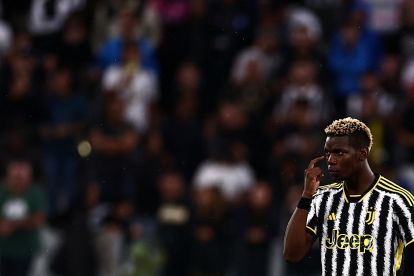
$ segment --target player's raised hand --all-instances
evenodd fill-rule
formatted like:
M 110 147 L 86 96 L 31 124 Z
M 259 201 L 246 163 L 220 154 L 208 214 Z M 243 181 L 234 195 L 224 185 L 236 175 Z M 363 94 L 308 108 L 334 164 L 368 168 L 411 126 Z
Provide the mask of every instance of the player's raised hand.
M 305 169 L 304 190 L 302 196 L 307 198 L 311 198 L 315 193 L 319 186 L 320 182 L 320 180 L 323 176 L 323 174 L 321 168 L 316 165 L 319 161 L 323 160 L 326 158 L 324 156 L 320 156 L 310 161 L 310 162 L 306 170 Z

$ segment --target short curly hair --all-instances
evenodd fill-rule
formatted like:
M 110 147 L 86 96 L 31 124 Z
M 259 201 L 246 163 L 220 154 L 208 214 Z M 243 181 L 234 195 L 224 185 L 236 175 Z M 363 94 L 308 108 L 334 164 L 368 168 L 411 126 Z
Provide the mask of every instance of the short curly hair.
M 339 136 L 349 136 L 351 145 L 352 145 L 356 148 L 367 147 L 370 152 L 373 144 L 373 137 L 371 131 L 367 126 L 367 125 L 360 121 L 360 120 L 349 117 L 341 119 L 335 120 L 329 125 L 325 129 L 325 134 L 330 137 Z

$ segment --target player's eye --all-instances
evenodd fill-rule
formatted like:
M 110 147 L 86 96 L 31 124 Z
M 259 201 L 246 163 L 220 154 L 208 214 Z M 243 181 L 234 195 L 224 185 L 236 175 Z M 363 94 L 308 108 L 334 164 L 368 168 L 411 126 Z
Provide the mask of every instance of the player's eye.
M 335 150 L 331 153 L 334 154 L 336 156 L 341 156 L 345 153 L 341 150 Z

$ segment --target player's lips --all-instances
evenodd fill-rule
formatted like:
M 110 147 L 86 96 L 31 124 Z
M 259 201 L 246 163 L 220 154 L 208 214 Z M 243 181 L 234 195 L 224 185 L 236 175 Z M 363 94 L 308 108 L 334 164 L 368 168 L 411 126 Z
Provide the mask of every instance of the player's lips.
M 328 170 L 329 173 L 331 177 L 335 178 L 339 178 L 341 175 L 340 171 L 336 170 Z
M 338 174 L 340 171 L 336 169 L 328 169 L 328 172 L 331 174 Z

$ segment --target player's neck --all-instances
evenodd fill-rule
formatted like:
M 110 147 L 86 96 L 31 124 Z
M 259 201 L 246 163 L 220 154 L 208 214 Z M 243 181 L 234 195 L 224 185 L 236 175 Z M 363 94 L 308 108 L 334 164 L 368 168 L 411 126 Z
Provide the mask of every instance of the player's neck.
M 346 186 L 349 193 L 349 194 L 354 195 L 359 195 L 364 193 L 371 185 L 375 179 L 375 175 L 370 168 L 368 164 L 365 165 L 367 166 L 364 166 L 349 179 L 345 180 Z

